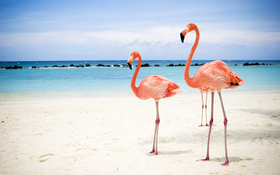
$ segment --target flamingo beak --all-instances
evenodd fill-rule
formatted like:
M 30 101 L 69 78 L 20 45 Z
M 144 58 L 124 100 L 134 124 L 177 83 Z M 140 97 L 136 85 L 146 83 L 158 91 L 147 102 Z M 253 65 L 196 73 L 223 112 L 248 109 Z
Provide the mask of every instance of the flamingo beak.
M 129 62 L 127 63 L 129 68 L 132 70 L 132 66 Z
M 185 37 L 181 31 L 180 35 L 182 43 L 184 43 L 184 41 Z
M 183 44 L 184 42 L 184 41 L 186 34 L 190 31 L 190 27 L 189 24 L 186 28 L 186 29 L 183 30 L 180 34 L 181 40 Z
M 129 68 L 132 70 L 132 65 L 133 59 L 133 55 L 131 55 L 128 60 L 127 63 Z

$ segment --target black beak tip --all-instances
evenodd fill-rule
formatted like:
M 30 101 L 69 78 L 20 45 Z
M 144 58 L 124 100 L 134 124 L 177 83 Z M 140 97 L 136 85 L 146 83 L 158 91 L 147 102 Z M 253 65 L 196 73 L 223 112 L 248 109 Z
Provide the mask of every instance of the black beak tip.
M 184 43 L 184 39 L 185 37 L 181 32 L 180 35 L 182 43 Z
M 129 68 L 132 70 L 132 65 L 129 63 L 127 63 Z

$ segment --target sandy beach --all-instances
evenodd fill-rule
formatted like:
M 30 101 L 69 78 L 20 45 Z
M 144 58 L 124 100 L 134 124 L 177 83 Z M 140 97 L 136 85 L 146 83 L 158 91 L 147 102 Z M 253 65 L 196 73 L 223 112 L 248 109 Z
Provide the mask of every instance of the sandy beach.
M 218 95 L 215 93 L 214 120 L 210 146 L 210 161 L 205 162 L 201 161 L 206 155 L 206 147 L 208 131 L 208 127 L 199 127 L 201 112 L 201 100 L 199 92 L 192 94 L 185 93 L 166 99 L 161 100 L 159 104 L 160 114 L 159 141 L 158 145 L 159 155 L 155 156 L 146 156 L 152 148 L 155 116 L 155 105 L 152 99 L 144 101 L 137 99 L 132 93 L 130 97 L 81 98 L 31 99 L 27 97 L 17 99 L 1 98 L 0 106 L 0 174 L 97 174 L 101 175 L 116 174 L 157 174 L 161 175 L 174 174 L 279 174 L 280 170 L 280 93 L 258 92 L 245 92 L 223 91 L 223 99 L 228 119 L 228 151 L 230 164 L 226 167 L 220 165 L 224 162 L 224 149 L 223 118 Z M 210 118 L 210 108 L 208 108 L 208 115 Z M 210 107 L 210 99 L 207 106 Z

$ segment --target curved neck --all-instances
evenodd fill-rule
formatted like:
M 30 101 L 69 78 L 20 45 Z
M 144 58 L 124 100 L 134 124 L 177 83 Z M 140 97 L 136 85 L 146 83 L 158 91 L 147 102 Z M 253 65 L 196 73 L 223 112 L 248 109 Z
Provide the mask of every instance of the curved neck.
M 132 78 L 131 84 L 131 88 L 135 95 L 138 96 L 138 89 L 135 84 L 136 84 L 136 79 L 142 63 L 142 60 L 140 55 L 137 56 L 137 57 L 139 61 L 138 62 L 137 68 L 136 69 Z
M 192 58 L 197 47 L 199 40 L 200 34 L 198 29 L 195 25 L 194 31 L 195 29 L 196 35 L 196 39 L 194 44 L 192 48 L 186 63 L 184 74 L 184 77 L 187 84 L 191 87 L 196 88 L 195 84 L 194 80 L 195 82 L 194 78 L 190 78 L 189 74 L 189 70 Z

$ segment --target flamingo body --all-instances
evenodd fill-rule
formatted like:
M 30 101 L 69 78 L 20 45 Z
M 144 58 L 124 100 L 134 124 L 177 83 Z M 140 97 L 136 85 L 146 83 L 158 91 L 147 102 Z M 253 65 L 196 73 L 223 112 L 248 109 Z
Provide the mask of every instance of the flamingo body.
M 155 100 L 158 100 L 164 98 L 171 97 L 177 94 L 178 93 L 182 92 L 182 91 L 177 84 L 164 77 L 163 77 L 155 75 L 153 76 L 149 76 L 143 79 L 138 88 L 138 94 L 135 94 L 137 97 L 143 100 L 146 100 L 152 98 Z
M 226 65 L 223 61 L 212 61 L 214 62 L 207 63 L 202 66 L 197 72 L 193 79 L 194 83 L 192 83 L 191 87 L 195 88 L 199 88 L 201 91 L 205 92 L 209 89 L 212 92 L 216 91 L 220 92 L 223 89 L 231 89 L 235 88 L 244 84 L 243 80 L 238 77 L 239 75 L 235 73 L 233 73 L 231 69 L 228 67 Z
M 142 100 L 146 100 L 151 98 L 155 100 L 156 106 L 157 116 L 156 114 L 155 128 L 153 144 L 153 148 L 149 155 L 157 155 L 158 153 L 157 149 L 158 137 L 158 132 L 160 120 L 159 115 L 158 104 L 159 106 L 159 100 L 163 98 L 171 97 L 183 91 L 177 84 L 164 77 L 159 76 L 155 75 L 144 78 L 138 87 L 135 86 L 136 79 L 141 66 L 142 60 L 140 55 L 138 52 L 134 51 L 135 52 L 132 52 L 128 60 L 128 64 L 131 70 L 132 68 L 132 63 L 137 57 L 139 60 L 138 65 L 136 69 L 132 78 L 131 84 L 131 88 L 135 95 L 137 97 Z

